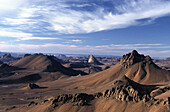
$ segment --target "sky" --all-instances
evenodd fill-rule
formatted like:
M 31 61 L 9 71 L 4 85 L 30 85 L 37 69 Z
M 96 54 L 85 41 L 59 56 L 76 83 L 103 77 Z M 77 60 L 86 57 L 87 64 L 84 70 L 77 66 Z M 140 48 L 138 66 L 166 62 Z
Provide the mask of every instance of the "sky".
M 5 52 L 29 52 L 35 53 L 39 52 L 46 53 L 78 54 L 110 55 L 120 56 L 129 52 L 135 49 L 141 53 L 155 57 L 170 57 L 170 0 L 0 0 L 0 51 Z

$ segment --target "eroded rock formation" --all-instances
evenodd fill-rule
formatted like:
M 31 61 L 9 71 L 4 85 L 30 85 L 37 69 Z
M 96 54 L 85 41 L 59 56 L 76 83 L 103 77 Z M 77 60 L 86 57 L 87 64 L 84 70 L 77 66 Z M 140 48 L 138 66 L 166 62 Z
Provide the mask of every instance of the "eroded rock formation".
M 102 63 L 101 63 L 92 55 L 90 55 L 90 57 L 88 61 L 89 65 L 90 64 L 102 65 Z
M 49 102 L 47 101 L 53 102 L 50 104 L 52 104 L 50 108 L 55 108 L 66 103 L 71 103 L 76 106 L 82 106 L 89 105 L 92 101 L 93 100 L 100 98 L 111 98 L 116 99 L 120 101 L 131 102 L 136 102 L 136 103 L 141 101 L 144 103 L 151 102 L 156 105 L 158 103 L 163 102 L 163 105 L 168 105 L 169 107 L 169 103 L 170 99 L 169 98 L 164 100 L 160 100 L 154 99 L 154 98 L 151 94 L 152 91 L 156 89 L 157 89 L 157 87 L 152 85 L 142 85 L 135 82 L 131 80 L 125 76 L 124 76 L 119 80 L 118 80 L 113 83 L 113 87 L 110 89 L 105 90 L 103 93 L 100 92 L 93 94 L 80 93 L 76 94 L 64 94 L 60 95 L 55 98 L 51 100 L 52 99 L 43 101 L 45 102 Z
M 144 56 L 143 54 L 139 54 L 136 50 L 133 50 L 132 52 L 125 55 L 124 54 L 120 62 L 125 68 L 127 68 L 134 64 L 142 61 L 145 62 L 150 62 L 151 64 L 152 60 L 150 56 Z

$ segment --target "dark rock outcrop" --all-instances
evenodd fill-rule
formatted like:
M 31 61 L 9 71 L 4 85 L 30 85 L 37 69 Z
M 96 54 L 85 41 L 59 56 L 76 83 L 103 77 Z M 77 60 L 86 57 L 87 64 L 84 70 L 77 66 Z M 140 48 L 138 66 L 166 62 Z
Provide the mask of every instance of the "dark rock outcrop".
M 41 88 L 36 84 L 34 83 L 29 83 L 28 86 L 28 88 L 33 89 Z
M 7 54 L 3 54 L 5 55 L 1 56 L 0 61 L 4 62 L 5 63 L 12 63 L 17 60 L 19 59 L 14 57 L 10 54 L 11 53 Z
M 14 58 L 10 55 L 12 54 L 5 54 L 0 58 Z
M 120 101 L 121 102 L 134 102 L 132 103 L 142 102 L 147 105 L 155 105 L 155 106 L 161 103 L 162 105 L 167 107 L 169 110 L 170 103 L 170 99 L 169 97 L 163 100 L 154 99 L 154 97 L 150 96 L 151 92 L 154 90 L 158 89 L 157 86 L 151 85 L 142 85 L 135 82 L 131 80 L 125 76 L 114 82 L 112 88 L 110 89 L 105 90 L 103 93 L 99 92 L 94 94 L 78 93 L 79 94 L 63 94 L 56 97 L 50 98 L 48 99 L 43 101 L 42 103 L 48 103 L 52 104 L 45 110 L 50 112 L 53 111 L 58 107 L 67 103 L 71 103 L 74 106 L 87 106 L 93 104 L 93 102 L 98 101 L 96 100 L 100 98 L 103 99 L 116 99 Z M 94 100 L 96 101 L 93 101 Z
M 138 102 L 140 101 L 147 102 L 153 99 L 150 95 L 151 91 L 157 88 L 154 86 L 148 86 L 139 84 L 129 79 L 125 76 L 118 80 L 113 83 L 113 87 L 110 89 L 105 90 L 103 93 L 97 92 L 99 93 L 93 94 L 80 93 L 76 94 L 63 94 L 58 96 L 54 99 L 52 101 L 53 107 L 67 103 L 73 103 L 73 105 L 82 106 L 87 105 L 93 100 L 96 98 L 104 97 L 105 98 L 114 98 L 118 100 L 123 101 L 130 102 L 128 101 Z
M 151 57 L 147 56 L 142 55 L 144 54 L 140 54 L 135 50 L 132 51 L 132 52 L 125 55 L 124 54 L 120 62 L 125 68 L 127 68 L 136 63 L 143 61 L 152 63 L 152 61 Z
M 37 103 L 33 101 L 32 101 L 27 105 L 29 106 L 33 105 L 37 105 L 39 103 Z
M 72 105 L 82 106 L 87 105 L 91 102 L 90 101 L 94 99 L 94 97 L 95 96 L 84 93 L 80 93 L 76 94 L 72 95 L 74 94 L 67 94 L 59 95 L 57 98 L 52 101 L 52 105 L 55 107 L 59 105 L 61 105 L 65 103 L 69 103 L 70 102 L 74 104 Z
M 30 54 L 25 54 L 24 57 L 32 55 Z
M 132 101 L 137 102 L 143 100 L 145 102 L 149 101 L 150 99 L 151 101 L 151 97 L 150 94 L 152 90 L 156 89 L 156 87 L 155 86 L 151 86 L 143 85 L 137 83 L 131 80 L 125 76 L 123 77 L 122 78 L 122 79 L 115 81 L 113 85 L 113 88 L 105 91 L 103 92 L 103 96 L 106 97 L 110 97 L 112 96 L 121 101 Z
M 13 107 L 6 108 L 5 111 L 9 111 L 16 108 L 16 106 L 11 106 Z

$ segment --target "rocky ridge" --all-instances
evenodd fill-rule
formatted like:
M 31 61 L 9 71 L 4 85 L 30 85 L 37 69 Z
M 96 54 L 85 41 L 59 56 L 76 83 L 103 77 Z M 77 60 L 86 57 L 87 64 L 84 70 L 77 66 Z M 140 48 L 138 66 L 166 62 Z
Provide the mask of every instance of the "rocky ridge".
M 51 102 L 51 106 L 47 109 L 51 110 L 52 108 L 54 109 L 57 107 L 66 103 L 71 103 L 75 106 L 81 106 L 90 105 L 91 102 L 99 98 L 111 98 L 116 99 L 123 102 L 134 102 L 136 103 L 141 101 L 144 103 L 150 103 L 151 105 L 155 105 L 161 103 L 159 102 L 164 102 L 162 103 L 164 106 L 168 106 L 169 109 L 170 100 L 169 96 L 167 99 L 163 100 L 158 100 L 153 97 L 152 92 L 154 90 L 158 88 L 156 86 L 148 85 L 142 85 L 135 82 L 129 79 L 125 76 L 124 75 L 121 79 L 114 82 L 112 88 L 110 89 L 105 90 L 103 93 L 100 92 L 93 94 L 80 93 L 74 94 L 64 94 L 57 96 L 58 97 L 52 99 L 44 100 L 44 104 L 46 102 Z M 169 87 L 168 91 L 170 89 Z
M 128 68 L 134 64 L 140 62 L 146 62 L 153 63 L 151 57 L 149 56 L 144 56 L 143 54 L 139 54 L 136 50 L 133 50 L 132 52 L 122 56 L 121 60 L 120 61 L 121 64 L 126 68 Z
M 14 66 L 25 69 L 32 70 L 37 70 L 41 72 L 60 72 L 64 74 L 67 74 L 69 76 L 73 76 L 81 74 L 82 75 L 86 75 L 86 73 L 79 71 L 73 70 L 69 68 L 64 67 L 58 60 L 59 59 L 54 56 L 50 55 L 46 55 L 39 53 L 37 54 L 29 55 L 29 54 L 25 56 L 21 59 L 14 63 L 13 62 L 13 66 Z
M 145 102 L 146 102 L 152 99 L 150 95 L 151 91 L 157 88 L 155 86 L 151 86 L 143 85 L 137 83 L 131 80 L 125 76 L 124 76 L 119 80 L 115 81 L 112 89 L 110 89 L 106 90 L 103 94 L 103 96 L 108 97 L 112 96 L 118 100 L 123 101 L 130 101 L 137 102 L 143 100 Z
M 10 54 L 5 54 L 0 57 L 0 61 L 4 62 L 5 63 L 12 63 L 18 60 L 20 58 L 16 58 L 14 57 L 9 53 Z

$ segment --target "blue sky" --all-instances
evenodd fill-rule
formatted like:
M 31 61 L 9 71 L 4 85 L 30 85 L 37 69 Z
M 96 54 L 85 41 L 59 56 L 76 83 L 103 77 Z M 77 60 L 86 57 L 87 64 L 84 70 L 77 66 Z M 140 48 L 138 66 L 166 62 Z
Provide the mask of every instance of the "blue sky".
M 170 0 L 82 0 L 26 0 L 0 0 L 0 51 L 19 52 L 33 52 L 73 54 L 87 54 L 110 55 L 122 55 L 134 49 L 138 50 L 141 53 L 155 57 L 170 57 Z

